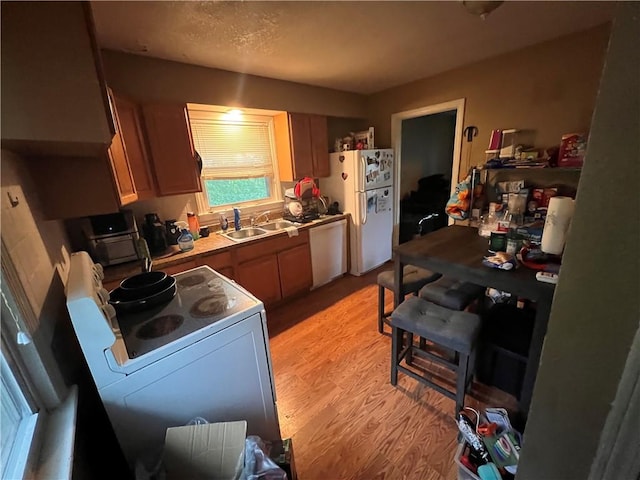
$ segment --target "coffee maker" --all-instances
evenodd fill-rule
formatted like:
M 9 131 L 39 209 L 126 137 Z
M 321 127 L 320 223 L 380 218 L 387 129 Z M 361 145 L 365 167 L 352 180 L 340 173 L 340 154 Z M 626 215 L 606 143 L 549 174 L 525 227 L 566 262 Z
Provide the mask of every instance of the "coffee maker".
M 149 250 L 152 255 L 163 254 L 167 249 L 166 229 L 156 213 L 149 213 L 144 215 L 144 223 L 142 227 L 144 237 L 147 243 Z
M 165 220 L 166 237 L 168 245 L 178 245 L 178 239 L 181 234 L 180 228 L 177 224 L 177 219 Z

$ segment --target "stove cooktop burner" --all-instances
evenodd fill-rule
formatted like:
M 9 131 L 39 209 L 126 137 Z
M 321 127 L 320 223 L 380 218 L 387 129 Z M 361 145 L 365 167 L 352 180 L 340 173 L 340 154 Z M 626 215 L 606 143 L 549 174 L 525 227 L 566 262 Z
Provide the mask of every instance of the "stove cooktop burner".
M 205 281 L 205 276 L 201 274 L 194 274 L 185 277 L 178 280 L 178 285 L 182 287 L 192 287 L 200 284 Z
M 190 313 L 193 317 L 200 318 L 206 318 L 223 312 L 227 309 L 228 301 L 226 294 L 222 291 L 209 295 L 198 300 L 190 309 Z
M 177 293 L 170 302 L 150 309 L 118 315 L 118 323 L 130 359 L 142 356 L 162 347 L 167 347 L 176 342 L 183 342 L 184 338 L 245 309 L 250 308 L 256 304 L 256 300 L 248 296 L 236 285 L 207 266 L 202 266 L 190 271 L 175 274 Z
M 146 323 L 137 331 L 136 336 L 142 339 L 148 339 L 157 338 L 169 334 L 181 326 L 184 321 L 184 317 L 180 315 L 171 314 L 173 315 L 166 315 L 155 318 Z

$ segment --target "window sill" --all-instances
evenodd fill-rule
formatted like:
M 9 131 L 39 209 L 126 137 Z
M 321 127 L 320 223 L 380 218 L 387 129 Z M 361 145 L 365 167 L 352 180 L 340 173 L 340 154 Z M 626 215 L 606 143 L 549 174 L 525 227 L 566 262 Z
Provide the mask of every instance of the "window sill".
M 66 399 L 53 411 L 49 413 L 44 429 L 35 478 L 40 479 L 71 479 L 72 473 L 77 414 L 78 396 L 77 386 L 73 384 Z

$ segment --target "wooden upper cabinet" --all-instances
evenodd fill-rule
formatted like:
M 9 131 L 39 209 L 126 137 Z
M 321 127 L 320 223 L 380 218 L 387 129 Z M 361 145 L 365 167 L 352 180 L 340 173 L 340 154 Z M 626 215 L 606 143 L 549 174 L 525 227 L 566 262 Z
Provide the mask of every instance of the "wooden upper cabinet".
M 2 147 L 27 155 L 88 156 L 94 157 L 105 154 L 115 132 L 108 105 L 106 88 L 89 2 L 1 2 L 1 43 L 2 69 L 1 100 Z
M 139 105 L 127 98 L 118 94 L 112 93 L 112 97 L 115 108 L 118 123 L 119 131 L 123 140 L 130 169 L 138 199 L 141 200 L 151 198 L 155 196 L 155 190 L 154 181 L 142 126 L 142 117 Z
M 329 164 L 326 117 L 322 116 L 289 112 L 274 116 L 274 125 L 276 140 L 276 151 L 278 158 L 280 181 L 296 181 L 306 176 L 313 177 L 329 176 Z
M 327 117 L 319 115 L 309 115 L 309 119 L 313 167 L 313 177 L 326 177 L 330 176 L 329 152 L 328 143 L 328 136 Z
M 310 136 L 311 135 L 309 121 L 306 115 L 293 113 L 289 115 L 289 133 L 291 149 L 291 159 L 293 174 L 292 180 L 302 178 L 306 176 L 313 176 L 313 163 Z
M 115 185 L 119 199 L 119 204 L 124 205 L 136 201 L 138 197 L 124 141 L 123 141 L 121 124 L 119 118 L 118 112 L 113 108 L 113 114 L 116 131 L 111 144 L 108 150 L 108 156 L 113 174 Z M 113 96 L 111 91 L 108 92 L 113 105 Z
M 162 196 L 198 192 L 202 191 L 200 175 L 201 166 L 196 158 L 187 111 L 185 105 L 166 104 L 144 104 L 142 109 L 151 156 L 151 161 L 157 184 L 157 193 Z

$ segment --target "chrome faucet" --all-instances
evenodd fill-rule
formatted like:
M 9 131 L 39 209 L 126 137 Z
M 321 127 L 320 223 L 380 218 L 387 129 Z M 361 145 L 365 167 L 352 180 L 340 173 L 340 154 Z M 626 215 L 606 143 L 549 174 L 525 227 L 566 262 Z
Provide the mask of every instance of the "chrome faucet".
M 269 220 L 269 216 L 270 210 L 269 212 L 268 210 L 261 213 L 254 217 L 253 216 L 250 218 L 250 222 L 251 226 L 255 226 L 258 222 L 258 218 L 259 219 L 264 216 L 265 217 L 265 221 L 268 222 Z

